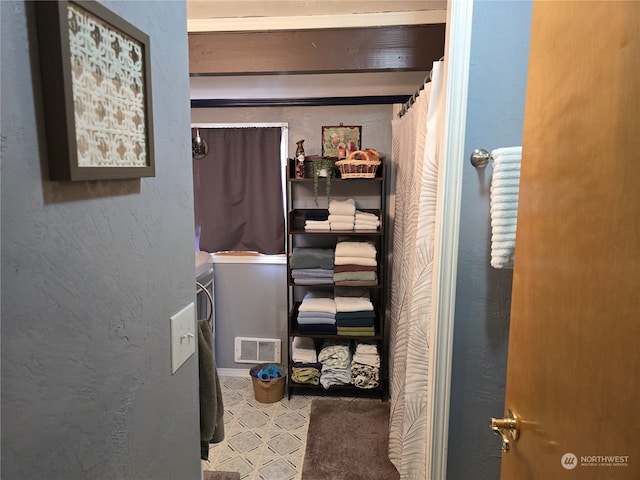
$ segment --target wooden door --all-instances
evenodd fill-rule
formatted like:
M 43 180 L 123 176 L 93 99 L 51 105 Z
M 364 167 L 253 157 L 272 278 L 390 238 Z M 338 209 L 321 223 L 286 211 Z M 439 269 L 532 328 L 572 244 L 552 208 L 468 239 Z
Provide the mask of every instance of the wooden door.
M 513 287 L 505 410 L 511 409 L 521 416 L 520 437 L 502 457 L 501 480 L 548 479 L 640 479 L 640 2 L 538 2 L 534 3 L 526 104 L 518 222 Z

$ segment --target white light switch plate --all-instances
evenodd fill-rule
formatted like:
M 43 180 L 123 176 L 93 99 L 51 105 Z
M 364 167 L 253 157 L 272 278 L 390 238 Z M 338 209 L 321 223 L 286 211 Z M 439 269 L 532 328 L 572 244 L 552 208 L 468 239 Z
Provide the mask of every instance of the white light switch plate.
M 195 307 L 193 302 L 171 317 L 171 352 L 172 374 L 174 374 L 178 369 L 191 355 L 195 353 L 195 346 L 197 339 L 195 332 Z

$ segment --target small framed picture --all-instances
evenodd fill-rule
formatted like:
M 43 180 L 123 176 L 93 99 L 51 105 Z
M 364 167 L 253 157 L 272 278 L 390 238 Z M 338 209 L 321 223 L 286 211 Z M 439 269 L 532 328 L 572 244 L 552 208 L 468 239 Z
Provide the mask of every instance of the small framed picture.
M 150 40 L 149 36 L 96 1 L 71 0 L 35 2 L 39 45 L 50 179 L 58 181 L 74 181 L 150 177 L 155 176 L 153 122 L 150 71 Z
M 322 157 L 339 157 L 340 149 L 343 148 L 347 155 L 351 151 L 360 150 L 361 142 L 361 138 L 362 126 L 349 126 L 340 125 L 336 126 L 322 126 Z

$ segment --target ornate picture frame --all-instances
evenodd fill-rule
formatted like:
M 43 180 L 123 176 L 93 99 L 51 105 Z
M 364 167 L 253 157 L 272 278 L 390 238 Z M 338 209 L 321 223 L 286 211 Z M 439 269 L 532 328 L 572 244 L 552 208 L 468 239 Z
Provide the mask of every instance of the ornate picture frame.
M 66 181 L 153 177 L 155 172 L 149 36 L 95 1 L 61 1 L 35 2 L 47 145 L 49 176 L 51 180 Z
M 339 157 L 339 149 L 341 145 L 344 148 L 347 154 L 352 150 L 360 150 L 362 130 L 362 126 L 345 126 L 341 124 L 337 126 L 322 126 L 322 157 Z

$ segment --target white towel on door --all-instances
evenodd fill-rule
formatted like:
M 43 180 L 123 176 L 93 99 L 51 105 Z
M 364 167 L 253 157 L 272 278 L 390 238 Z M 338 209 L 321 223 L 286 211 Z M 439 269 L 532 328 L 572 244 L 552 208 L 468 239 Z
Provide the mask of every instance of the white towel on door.
M 491 155 L 493 159 L 493 170 L 490 194 L 490 206 L 492 231 L 491 258 L 491 266 L 495 268 L 513 268 L 515 248 L 520 171 L 522 152 L 522 146 L 515 147 L 499 148 L 492 151 Z

